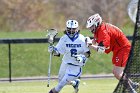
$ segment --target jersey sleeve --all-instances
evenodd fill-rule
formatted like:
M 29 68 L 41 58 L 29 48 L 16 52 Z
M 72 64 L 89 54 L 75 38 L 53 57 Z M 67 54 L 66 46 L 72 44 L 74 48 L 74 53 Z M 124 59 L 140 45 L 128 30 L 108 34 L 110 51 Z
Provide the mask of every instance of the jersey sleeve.
M 99 32 L 98 42 L 99 46 L 103 46 L 107 48 L 110 47 L 110 37 L 106 29 L 103 30 Z
M 65 53 L 64 42 L 64 37 L 61 37 L 59 41 L 56 46 L 56 50 L 57 49 L 59 53 L 63 55 Z

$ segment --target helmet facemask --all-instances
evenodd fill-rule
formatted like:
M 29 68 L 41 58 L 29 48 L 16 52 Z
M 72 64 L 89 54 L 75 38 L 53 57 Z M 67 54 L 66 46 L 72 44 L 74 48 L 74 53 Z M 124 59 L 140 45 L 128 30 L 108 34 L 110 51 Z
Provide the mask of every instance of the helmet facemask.
M 76 28 L 68 28 L 67 26 L 66 33 L 70 36 L 68 37 L 72 37 L 71 38 L 75 36 L 75 35 L 78 31 L 78 29 Z

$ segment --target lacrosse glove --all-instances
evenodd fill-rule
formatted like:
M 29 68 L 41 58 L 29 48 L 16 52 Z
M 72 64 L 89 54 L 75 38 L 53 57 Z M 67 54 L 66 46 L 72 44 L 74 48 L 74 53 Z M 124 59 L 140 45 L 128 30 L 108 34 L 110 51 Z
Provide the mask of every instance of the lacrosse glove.
M 85 37 L 85 41 L 88 48 L 90 44 L 91 46 L 92 44 L 92 39 L 91 41 L 90 37 Z
M 81 54 L 79 55 L 77 55 L 73 56 L 77 59 L 75 60 L 78 61 L 80 63 L 85 63 L 87 58 L 86 57 L 85 55 Z
M 55 47 L 53 46 L 49 46 L 48 48 L 48 52 L 51 52 L 49 53 L 53 52 Z

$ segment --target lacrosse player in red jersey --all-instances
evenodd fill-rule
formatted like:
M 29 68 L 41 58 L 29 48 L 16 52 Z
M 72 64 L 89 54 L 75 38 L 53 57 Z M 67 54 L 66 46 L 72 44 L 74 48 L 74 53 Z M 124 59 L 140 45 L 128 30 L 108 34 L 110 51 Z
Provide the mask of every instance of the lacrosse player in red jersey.
M 88 18 L 86 27 L 89 29 L 94 36 L 94 37 L 91 44 L 90 38 L 89 40 L 88 38 L 87 44 L 89 47 L 90 48 L 95 50 L 99 53 L 107 53 L 107 54 L 111 52 L 112 50 L 113 54 L 112 61 L 113 67 L 113 71 L 112 71 L 115 77 L 119 80 L 120 80 L 123 74 L 124 69 L 127 63 L 128 57 L 129 57 L 129 53 L 131 48 L 131 45 L 129 41 L 123 33 L 119 28 L 111 24 L 103 22 L 101 16 L 99 14 L 95 14 L 93 15 Z M 131 83 L 133 83 L 132 81 Z
M 65 33 L 60 39 L 56 46 L 52 46 L 48 47 L 48 51 L 51 52 L 53 51 L 53 54 L 56 56 L 64 55 L 62 59 L 62 62 L 60 68 L 58 77 L 59 81 L 57 86 L 56 86 L 52 89 L 51 89 L 49 93 L 59 93 L 64 86 L 68 84 L 72 85 L 74 87 L 75 91 L 75 93 L 78 93 L 78 88 L 80 81 L 78 78 L 80 77 L 82 72 L 82 68 L 85 64 L 87 59 L 90 55 L 90 51 L 86 44 L 85 39 L 85 37 L 78 32 L 80 32 L 78 28 L 79 26 L 77 21 L 75 20 L 68 20 L 66 23 L 66 28 Z

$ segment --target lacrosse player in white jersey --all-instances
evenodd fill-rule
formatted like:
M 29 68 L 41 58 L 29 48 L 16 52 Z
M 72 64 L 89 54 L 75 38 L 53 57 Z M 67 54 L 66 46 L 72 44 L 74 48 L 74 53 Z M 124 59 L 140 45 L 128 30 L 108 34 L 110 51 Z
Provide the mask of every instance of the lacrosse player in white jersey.
M 90 55 L 90 51 L 86 45 L 85 41 L 85 37 L 83 35 L 79 34 L 80 30 L 78 28 L 79 26 L 77 21 L 75 20 L 68 20 L 66 23 L 66 29 L 64 33 L 65 33 L 60 39 L 56 46 L 49 46 L 48 49 L 49 52 L 53 52 L 53 55 L 58 56 L 63 55 L 62 62 L 60 68 L 58 77 L 59 81 L 58 85 L 57 85 L 52 89 L 51 89 L 49 93 L 59 93 L 64 86 L 67 85 L 72 85 L 75 91 L 75 93 L 78 93 L 78 88 L 80 81 L 78 78 L 80 77 L 82 72 L 82 68 L 85 64 L 87 60 L 87 59 Z

